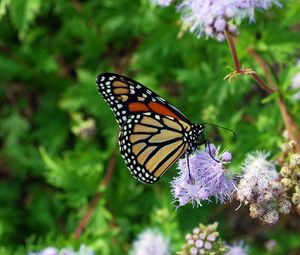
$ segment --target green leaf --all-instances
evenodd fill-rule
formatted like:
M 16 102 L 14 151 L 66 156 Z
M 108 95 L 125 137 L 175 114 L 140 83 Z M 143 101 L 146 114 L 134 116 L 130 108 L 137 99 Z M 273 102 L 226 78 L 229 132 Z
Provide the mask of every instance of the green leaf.
M 17 29 L 19 33 L 20 38 L 23 39 L 26 37 L 26 33 L 30 25 L 38 14 L 40 10 L 41 6 L 41 0 L 15 0 L 11 2 L 10 8 L 11 18 L 13 23 Z

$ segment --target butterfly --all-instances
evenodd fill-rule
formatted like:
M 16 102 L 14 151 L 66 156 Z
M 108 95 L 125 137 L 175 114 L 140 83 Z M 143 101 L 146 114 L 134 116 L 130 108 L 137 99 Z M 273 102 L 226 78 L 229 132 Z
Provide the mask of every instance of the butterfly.
M 203 132 L 205 127 L 201 124 L 194 124 L 181 113 L 178 109 L 145 86 L 129 78 L 113 73 L 105 73 L 98 75 L 96 81 L 97 88 L 101 95 L 114 113 L 120 129 L 119 138 L 119 145 L 121 154 L 124 159 L 127 166 L 133 176 L 140 181 L 147 184 L 154 184 L 180 157 L 191 154 L 197 147 L 203 144 L 207 144 L 208 140 L 204 138 Z

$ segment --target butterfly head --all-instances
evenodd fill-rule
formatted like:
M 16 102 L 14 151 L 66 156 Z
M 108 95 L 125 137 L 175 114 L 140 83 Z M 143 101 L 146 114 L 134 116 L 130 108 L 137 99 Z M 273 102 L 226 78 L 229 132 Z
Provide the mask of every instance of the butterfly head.
M 190 147 L 194 150 L 195 149 L 199 146 L 205 143 L 206 141 L 206 140 L 203 133 L 204 131 L 205 126 L 201 124 L 192 124 L 189 138 Z

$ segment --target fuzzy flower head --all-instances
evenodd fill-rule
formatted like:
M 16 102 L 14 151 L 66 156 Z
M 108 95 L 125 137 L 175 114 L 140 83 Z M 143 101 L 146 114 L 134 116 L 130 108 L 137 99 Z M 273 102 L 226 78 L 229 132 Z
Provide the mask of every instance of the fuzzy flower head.
M 170 250 L 170 242 L 164 238 L 164 237 L 159 231 L 151 229 L 148 229 L 141 233 L 134 242 L 133 245 L 130 255 L 169 255 L 171 254 Z
M 269 184 L 277 180 L 279 176 L 276 170 L 275 165 L 273 162 L 266 160 L 269 155 L 268 153 L 258 151 L 254 153 L 247 155 L 242 167 L 243 176 L 239 184 L 237 193 L 238 197 L 243 198 L 247 200 L 251 200 L 251 197 L 255 194 L 260 194 L 264 193 L 267 188 L 268 188 Z
M 252 22 L 254 19 L 254 9 L 268 9 L 274 4 L 279 5 L 278 0 L 184 0 L 178 5 L 177 10 L 181 12 L 184 25 L 189 27 L 191 32 L 195 33 L 199 37 L 203 35 L 215 38 L 219 41 L 224 41 L 225 39 L 224 30 L 227 29 L 232 34 L 236 34 L 237 30 L 235 23 L 236 20 L 240 20 L 248 16 Z
M 231 154 L 228 152 L 219 153 L 219 148 L 217 148 L 211 143 L 204 151 L 198 150 L 194 154 L 179 160 L 179 176 L 174 179 L 171 183 L 172 191 L 174 198 L 178 203 L 178 206 L 182 206 L 188 203 L 192 203 L 194 205 L 201 205 L 201 202 L 205 200 L 209 200 L 210 197 L 214 197 L 221 202 L 231 198 L 232 193 L 235 187 L 232 178 L 229 177 L 230 173 L 225 169 L 225 165 L 228 164 L 231 159 Z
M 274 224 L 278 221 L 280 213 L 287 214 L 291 211 L 291 202 L 287 199 L 286 187 L 288 183 L 283 182 L 286 178 L 279 180 L 279 175 L 276 170 L 274 163 L 268 160 L 267 161 L 268 154 L 260 151 L 247 155 L 242 167 L 243 175 L 237 187 L 237 199 L 246 205 L 249 205 L 249 210 L 251 218 L 257 218 L 266 224 Z
M 218 224 L 216 221 L 214 224 L 210 224 L 206 226 L 201 224 L 193 229 L 192 233 L 187 234 L 185 240 L 186 238 L 186 243 L 182 246 L 182 250 L 176 254 L 183 255 L 187 255 L 210 254 L 223 254 L 226 250 L 224 243 L 221 239 L 218 231 L 217 230 Z
M 239 241 L 241 242 L 235 243 L 232 245 L 228 246 L 229 251 L 224 255 L 247 255 L 248 253 L 248 248 L 244 246 L 244 245 L 243 241 Z

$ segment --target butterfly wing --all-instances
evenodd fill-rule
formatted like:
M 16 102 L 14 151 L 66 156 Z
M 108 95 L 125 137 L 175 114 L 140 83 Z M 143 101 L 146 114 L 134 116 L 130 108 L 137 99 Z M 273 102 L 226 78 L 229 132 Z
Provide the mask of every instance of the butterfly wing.
M 126 164 L 132 175 L 140 181 L 148 184 L 156 182 L 187 150 L 189 147 L 186 134 L 190 131 L 191 127 L 187 122 L 171 117 L 148 112 L 144 113 L 131 115 L 123 125 L 120 133 L 119 140 L 120 150 Z
M 104 73 L 97 76 L 96 82 L 98 90 L 110 107 L 114 113 L 120 128 L 126 123 L 130 115 L 139 113 L 148 112 L 152 112 L 158 114 L 172 117 L 178 120 L 186 121 L 184 122 L 191 124 L 189 120 L 176 108 L 152 91 L 141 84 L 133 80 L 123 76 L 117 74 L 111 73 Z

